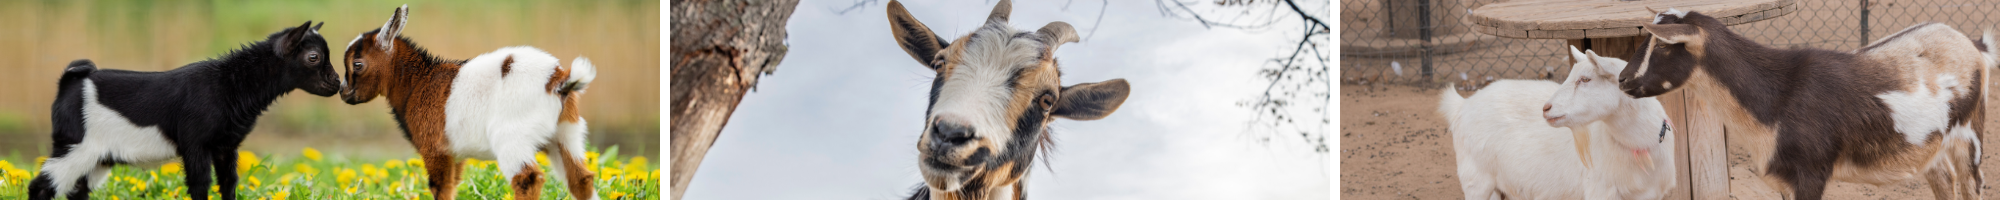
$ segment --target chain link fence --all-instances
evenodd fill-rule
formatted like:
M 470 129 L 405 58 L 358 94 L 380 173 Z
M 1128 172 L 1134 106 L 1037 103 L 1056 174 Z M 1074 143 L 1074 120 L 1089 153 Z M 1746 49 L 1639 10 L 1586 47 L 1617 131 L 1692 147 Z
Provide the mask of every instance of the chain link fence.
M 1461 20 L 1473 9 L 1488 4 L 1503 2 L 1498 0 L 1340 0 L 1340 69 L 1343 84 L 1373 84 L 1377 83 L 1427 85 L 1465 80 L 1563 78 L 1569 70 L 1565 41 L 1556 39 L 1520 39 L 1499 37 L 1476 32 Z M 1798 11 L 1771 19 L 1731 26 L 1732 31 L 1774 48 L 1814 48 L 1840 50 L 1852 50 L 1917 23 L 1932 22 L 1947 24 L 1976 39 L 1984 30 L 1999 30 L 2000 1 L 1976 0 L 1850 0 L 1828 1 L 1801 0 L 1792 6 Z

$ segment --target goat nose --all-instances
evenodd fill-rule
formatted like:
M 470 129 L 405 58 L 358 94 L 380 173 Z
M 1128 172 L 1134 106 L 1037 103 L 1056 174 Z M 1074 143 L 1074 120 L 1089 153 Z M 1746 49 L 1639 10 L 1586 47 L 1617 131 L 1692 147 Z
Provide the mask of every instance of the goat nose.
M 930 139 L 935 143 L 946 146 L 957 146 L 965 143 L 972 139 L 973 131 L 968 127 L 962 124 L 945 122 L 939 122 L 933 125 L 933 131 Z
M 1552 109 L 1552 104 L 1545 104 L 1543 108 L 1542 106 L 1542 111 L 1546 112 Z

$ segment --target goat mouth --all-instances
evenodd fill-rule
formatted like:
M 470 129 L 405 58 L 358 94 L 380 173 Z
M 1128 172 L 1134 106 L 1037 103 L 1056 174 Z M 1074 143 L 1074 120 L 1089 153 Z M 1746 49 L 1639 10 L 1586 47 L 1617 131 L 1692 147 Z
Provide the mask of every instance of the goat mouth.
M 961 190 L 972 181 L 976 177 L 984 171 L 973 167 L 944 165 L 942 166 L 926 163 L 922 165 L 923 177 L 927 186 L 934 190 L 950 192 Z
M 1548 122 L 1551 126 L 1557 126 L 1561 125 L 1558 122 L 1566 117 L 1567 116 L 1556 116 L 1558 117 L 1546 118 L 1547 123 Z

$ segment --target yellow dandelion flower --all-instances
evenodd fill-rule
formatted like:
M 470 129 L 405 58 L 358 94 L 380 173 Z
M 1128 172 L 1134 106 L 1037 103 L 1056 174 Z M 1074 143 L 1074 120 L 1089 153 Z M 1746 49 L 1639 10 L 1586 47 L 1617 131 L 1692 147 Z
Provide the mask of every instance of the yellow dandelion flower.
M 30 173 L 25 170 L 9 170 L 6 172 L 6 176 L 11 179 L 18 180 L 26 180 L 32 177 Z
M 239 174 L 244 174 L 259 164 L 260 160 L 256 155 L 248 151 L 239 151 L 239 155 L 238 159 L 237 168 Z
M 651 180 L 657 180 L 661 178 L 659 173 L 659 169 L 656 169 L 650 173 L 648 177 Z
M 606 196 L 608 197 L 605 199 L 619 199 L 627 194 L 624 194 L 626 193 L 615 191 L 610 191 Z
M 405 162 L 412 167 L 420 167 L 418 168 L 424 167 L 425 163 L 420 159 L 416 158 L 412 158 Z
M 303 164 L 299 164 L 295 165 L 295 172 L 299 173 L 308 174 L 308 175 L 317 173 L 316 169 L 309 165 Z
M 115 196 L 114 196 L 110 199 L 115 200 L 120 200 L 120 198 Z
M 365 174 L 371 174 L 375 171 L 380 170 L 382 169 L 378 168 L 372 164 L 363 164 L 361 167 L 361 171 Z
M 599 155 L 601 155 L 596 152 L 592 151 L 590 152 L 586 152 L 586 163 L 589 164 L 593 164 L 597 163 Z
M 48 158 L 49 157 L 44 156 L 40 156 L 35 159 L 36 166 L 38 166 L 43 165 Z
M 550 165 L 546 154 L 544 153 L 538 153 L 535 155 L 535 159 L 540 165 L 544 166 L 548 166 Z
M 252 187 L 256 187 L 261 186 L 261 181 L 258 177 L 254 176 L 248 176 L 248 181 Z
M 631 162 L 626 164 L 622 170 L 629 172 L 638 173 L 642 176 L 645 171 L 644 169 L 647 163 L 635 162 Z M 635 158 L 638 159 L 644 159 L 642 158 Z
M 280 182 L 279 184 L 283 186 L 288 186 L 290 185 L 290 181 L 295 178 L 298 177 L 298 173 L 288 173 L 280 177 Z
M 602 177 L 606 178 L 619 176 L 623 173 L 620 169 L 607 167 L 600 170 L 600 177 Z
M 357 187 L 353 187 L 343 186 L 345 193 L 349 194 L 353 194 L 357 192 L 358 190 L 358 188 Z
M 307 147 L 302 149 L 302 156 L 315 161 L 322 161 L 322 154 L 317 150 L 313 148 Z
M 339 184 L 345 186 L 350 184 L 356 178 L 357 174 L 355 170 L 351 169 L 341 169 L 336 179 Z
M 626 165 L 638 165 L 640 169 L 646 167 L 644 166 L 649 166 L 650 162 L 648 162 L 647 158 L 643 156 L 634 156 L 634 157 L 630 159 Z
M 0 160 L 0 171 L 13 171 L 18 170 L 14 165 L 4 160 Z
M 394 168 L 399 167 L 404 164 L 401 160 L 397 160 L 393 159 L 385 162 L 383 167 L 386 168 Z
M 177 173 L 182 170 L 182 164 L 178 162 L 170 162 L 172 163 L 167 163 L 159 167 L 159 171 L 161 171 L 170 174 Z
M 134 179 L 127 179 L 130 184 L 134 185 L 129 189 L 132 191 L 136 192 L 144 190 L 147 188 L 147 185 Z
M 393 182 L 390 186 L 390 188 L 395 189 L 400 189 L 402 186 L 402 182 L 398 181 L 399 182 Z
M 284 199 L 288 199 L 289 192 L 287 191 L 279 191 L 272 195 L 273 199 L 278 199 L 282 200 Z

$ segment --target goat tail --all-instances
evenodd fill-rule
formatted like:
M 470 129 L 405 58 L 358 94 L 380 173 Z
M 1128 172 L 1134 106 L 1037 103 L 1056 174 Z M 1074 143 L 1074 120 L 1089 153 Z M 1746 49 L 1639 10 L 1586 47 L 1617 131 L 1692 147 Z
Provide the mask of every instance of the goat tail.
M 596 74 L 594 65 L 590 62 L 588 58 L 583 57 L 579 57 L 573 60 L 567 79 L 562 81 L 562 87 L 558 88 L 558 93 L 566 95 L 583 92 L 594 79 Z
M 1447 123 L 1455 121 L 1466 98 L 1461 96 L 1455 89 L 1454 83 L 1447 83 L 1446 87 L 1441 90 L 1439 105 L 1439 111 L 1446 120 Z
M 70 63 L 64 70 L 64 74 L 59 79 L 59 85 L 68 85 L 87 77 L 97 69 L 95 65 L 90 59 L 79 59 Z

